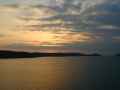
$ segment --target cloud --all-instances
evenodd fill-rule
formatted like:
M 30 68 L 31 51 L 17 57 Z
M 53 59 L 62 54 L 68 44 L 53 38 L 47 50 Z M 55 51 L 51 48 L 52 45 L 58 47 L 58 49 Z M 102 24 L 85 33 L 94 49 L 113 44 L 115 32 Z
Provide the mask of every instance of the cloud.
M 109 12 L 109 10 L 107 9 L 103 10 L 98 8 L 101 8 L 107 6 L 111 7 L 111 3 L 105 3 L 109 0 L 97 0 L 99 1 L 93 0 L 66 0 L 58 1 L 50 0 L 48 5 L 43 4 L 43 3 L 34 4 L 16 5 L 7 5 L 6 7 L 13 10 L 14 8 L 14 16 L 12 13 L 12 17 L 14 17 L 15 21 L 14 21 L 17 28 L 15 29 L 19 30 L 20 27 L 20 30 L 29 30 L 33 31 L 46 30 L 50 30 L 47 28 L 50 28 L 52 30 L 67 30 L 78 31 L 78 32 L 84 29 L 85 30 L 90 29 L 94 27 L 101 27 L 108 26 L 117 27 L 116 25 L 120 24 L 118 22 L 119 16 L 117 12 L 117 14 Z M 53 7 L 50 3 L 54 2 L 55 5 Z M 56 22 L 58 21 L 62 21 L 60 23 Z M 102 26 L 103 25 L 105 26 Z
M 120 44 L 120 36 L 114 36 L 116 37 L 112 37 L 112 41 Z
M 4 12 L 2 13 L 9 12 L 10 13 L 11 12 L 15 12 L 16 10 L 17 9 L 21 7 L 17 4 L 9 4 L 11 5 L 7 4 L 9 5 L 0 5 L 0 12 Z
M 43 20 L 41 21 L 41 19 L 44 19 L 45 20 L 49 22 L 52 20 L 57 20 L 57 19 L 65 21 L 64 22 L 64 26 L 68 23 L 70 22 L 74 25 L 71 25 L 75 28 L 78 28 L 78 30 L 80 25 L 80 28 L 84 26 L 85 24 L 83 22 L 85 17 L 83 16 L 85 15 L 86 17 L 85 13 L 84 15 L 82 13 L 87 11 L 88 13 L 88 10 L 92 9 L 94 6 L 99 5 L 105 2 L 107 0 L 101 0 L 97 1 L 93 0 L 64 0 L 60 1 L 50 0 L 48 5 L 41 4 L 35 5 L 29 5 L 22 9 L 24 10 L 21 10 L 21 14 L 17 17 L 20 22 L 23 22 L 22 25 L 24 25 L 24 23 L 24 21 L 26 21 L 25 24 L 27 21 L 27 23 L 31 22 L 30 23 L 38 22 L 37 23 L 36 27 L 37 26 L 41 24 L 42 21 L 44 24 L 44 21 Z M 54 5 L 52 4 L 51 6 L 51 3 L 54 3 Z M 52 18 L 50 19 L 46 20 L 48 19 L 46 18 Z M 54 24 L 52 25 L 51 23 L 51 26 L 55 25 Z M 50 23 L 49 25 L 48 28 L 50 25 Z M 70 24 L 69 26 L 71 26 Z M 55 27 L 56 29 L 56 26 Z
M 26 38 L 23 40 L 27 40 L 22 43 L 25 43 L 30 44 L 34 46 L 34 45 L 37 46 L 61 46 L 73 44 L 78 43 L 91 43 L 101 39 L 100 37 L 93 34 L 92 33 L 82 32 L 76 33 L 78 32 L 64 31 L 55 32 L 51 31 L 37 31 L 33 32 L 29 32 L 25 35 L 23 35 L 23 38 Z M 28 38 L 32 36 L 31 40 Z
M 0 38 L 6 36 L 4 34 L 0 34 Z
M 3 5 L 0 10 L 5 11 L 3 12 L 7 14 L 6 15 L 2 15 L 5 19 L 7 18 L 11 20 L 13 24 L 12 25 L 14 26 L 11 26 L 11 22 L 10 25 L 11 27 L 15 26 L 14 28 L 19 30 L 19 28 L 24 31 L 25 30 L 31 30 L 35 31 L 44 30 L 50 30 L 47 28 L 50 28 L 52 30 L 70 30 L 79 32 L 82 30 L 94 29 L 95 31 L 96 27 L 98 29 L 114 29 L 119 28 L 119 12 L 118 14 L 119 9 L 119 5 L 117 0 L 114 1 L 102 0 L 63 0 L 61 1 L 49 0 L 48 5 L 42 4 L 44 3 L 32 4 L 27 4 L 23 5 L 19 4 Z M 53 7 L 51 4 L 53 1 L 55 5 Z M 114 8 L 114 12 L 113 10 Z M 8 15 L 9 13 L 9 17 Z

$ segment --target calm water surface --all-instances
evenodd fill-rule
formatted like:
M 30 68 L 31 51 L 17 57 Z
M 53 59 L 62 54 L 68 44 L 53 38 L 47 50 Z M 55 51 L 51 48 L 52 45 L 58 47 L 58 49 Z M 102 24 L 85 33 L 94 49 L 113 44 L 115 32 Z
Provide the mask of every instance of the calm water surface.
M 22 59 L 1 59 L 0 62 L 0 90 L 120 90 L 119 83 L 120 85 L 120 57 L 42 57 L 42 58 Z

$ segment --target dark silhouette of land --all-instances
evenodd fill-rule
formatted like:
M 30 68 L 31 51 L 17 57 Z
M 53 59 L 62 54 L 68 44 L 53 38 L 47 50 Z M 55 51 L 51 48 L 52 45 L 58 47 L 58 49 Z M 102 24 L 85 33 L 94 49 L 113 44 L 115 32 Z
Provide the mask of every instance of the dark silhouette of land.
M 77 53 L 73 53 L 75 52 L 71 53 L 50 53 L 36 52 L 25 52 L 19 51 L 21 52 L 17 51 L 8 51 L 0 50 L 0 58 L 29 58 L 42 57 L 61 57 L 74 56 L 100 56 L 102 55 L 95 53 L 97 54 L 89 54 Z

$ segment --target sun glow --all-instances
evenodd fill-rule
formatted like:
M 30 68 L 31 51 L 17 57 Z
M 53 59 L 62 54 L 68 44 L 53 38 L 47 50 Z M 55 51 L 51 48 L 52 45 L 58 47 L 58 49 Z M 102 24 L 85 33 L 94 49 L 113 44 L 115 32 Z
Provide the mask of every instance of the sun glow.
M 60 31 L 56 33 L 57 32 L 47 31 L 36 31 L 32 32 L 26 32 L 26 34 L 24 34 L 23 33 L 22 38 L 24 42 L 23 43 L 36 46 L 61 46 L 68 45 L 73 43 L 77 43 L 90 42 L 94 40 L 94 38 L 92 38 L 92 34 L 83 32 L 79 33 L 72 32 L 68 31 Z

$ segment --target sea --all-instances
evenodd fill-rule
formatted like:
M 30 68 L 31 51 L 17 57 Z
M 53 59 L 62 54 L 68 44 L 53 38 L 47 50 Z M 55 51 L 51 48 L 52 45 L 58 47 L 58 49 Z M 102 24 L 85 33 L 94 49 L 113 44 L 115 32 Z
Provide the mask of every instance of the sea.
M 26 58 L 16 59 L 0 59 L 0 90 L 120 90 L 120 57 L 114 56 L 83 56 L 79 57 L 46 57 L 34 58 L 30 58 L 24 59 Z

